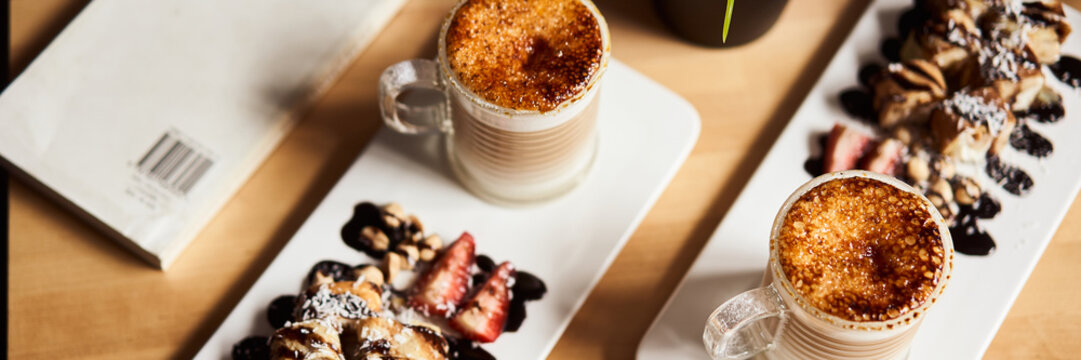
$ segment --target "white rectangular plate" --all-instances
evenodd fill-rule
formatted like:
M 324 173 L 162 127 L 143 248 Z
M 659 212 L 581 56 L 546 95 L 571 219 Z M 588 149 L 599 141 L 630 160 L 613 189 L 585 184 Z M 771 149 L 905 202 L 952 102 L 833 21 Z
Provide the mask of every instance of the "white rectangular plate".
M 879 52 L 881 42 L 888 36 L 897 36 L 896 23 L 901 13 L 913 3 L 908 0 L 880 0 L 870 5 L 742 192 L 640 344 L 637 357 L 644 359 L 709 359 L 701 340 L 705 320 L 715 307 L 739 293 L 759 285 L 768 259 L 768 243 L 770 227 L 778 209 L 791 192 L 812 177 L 803 170 L 803 163 L 810 154 L 813 137 L 828 131 L 834 123 L 848 119 L 837 99 L 842 90 L 858 85 L 857 72 L 861 65 L 873 62 L 885 63 Z M 1003 156 L 1006 162 L 1019 166 L 1032 176 L 1035 184 L 1030 193 L 1022 197 L 1012 196 L 996 186 L 988 191 L 1002 203 L 1002 211 L 996 218 L 979 223 L 997 240 L 997 250 L 988 256 L 957 256 L 952 280 L 942 299 L 929 313 L 912 345 L 911 359 L 973 359 L 981 357 L 1069 207 L 1081 184 L 1081 143 L 1075 139 L 1081 132 L 1081 93 L 1056 80 L 1047 71 L 1048 83 L 1062 95 L 1067 116 L 1054 124 L 1029 123 L 1033 129 L 1051 140 L 1055 151 L 1042 161 L 1010 150 Z M 1081 56 L 1081 35 L 1073 34 L 1063 46 L 1064 54 Z M 1081 14 L 1068 7 L 1067 14 L 1071 24 L 1081 24 Z M 981 184 L 991 184 L 990 178 L 983 178 Z
M 549 291 L 542 300 L 527 303 L 527 317 L 519 331 L 505 334 L 484 348 L 500 359 L 528 359 L 545 357 L 590 291 L 678 169 L 698 138 L 700 123 L 696 110 L 682 98 L 615 60 L 610 64 L 602 91 L 599 117 L 600 143 L 596 163 L 586 181 L 568 195 L 540 206 L 521 208 L 498 207 L 480 200 L 463 189 L 453 178 L 440 152 L 441 142 L 438 137 L 407 137 L 384 128 L 376 135 L 360 158 L 356 161 L 198 353 L 197 359 L 228 359 L 233 344 L 250 335 L 269 335 L 273 332 L 266 320 L 266 307 L 276 296 L 298 293 L 308 271 L 316 262 L 327 259 L 353 264 L 373 262 L 369 257 L 346 246 L 339 235 L 342 225 L 350 219 L 354 205 L 364 201 L 401 203 L 407 212 L 418 214 L 428 231 L 437 233 L 450 240 L 467 230 L 477 239 L 477 252 L 489 255 L 497 261 L 507 260 L 545 280 Z

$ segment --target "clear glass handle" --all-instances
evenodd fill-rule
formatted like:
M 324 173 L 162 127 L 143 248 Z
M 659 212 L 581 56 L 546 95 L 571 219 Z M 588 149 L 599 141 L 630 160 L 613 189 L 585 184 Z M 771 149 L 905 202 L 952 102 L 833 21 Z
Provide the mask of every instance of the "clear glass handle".
M 438 65 L 434 60 L 414 59 L 397 63 L 389 67 L 382 73 L 379 83 L 379 93 L 381 114 L 387 126 L 401 133 L 408 134 L 429 134 L 443 131 L 449 128 L 449 108 L 440 78 Z M 419 101 L 403 101 L 402 96 L 419 93 Z M 416 119 L 427 119 L 426 123 L 417 123 Z
M 716 309 L 707 320 L 703 334 L 703 340 L 708 352 L 713 359 L 746 359 L 772 349 L 775 341 L 781 334 L 788 317 L 788 309 L 772 284 L 765 287 L 747 291 L 727 301 Z

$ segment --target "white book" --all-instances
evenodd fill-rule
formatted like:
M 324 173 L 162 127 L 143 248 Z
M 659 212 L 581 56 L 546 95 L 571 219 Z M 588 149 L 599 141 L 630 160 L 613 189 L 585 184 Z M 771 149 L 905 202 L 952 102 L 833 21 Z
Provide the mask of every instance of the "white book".
M 151 263 L 165 269 L 249 177 L 295 122 L 291 115 L 317 97 L 392 18 L 405 0 L 228 0 L 101 0 L 91 2 L 0 96 L 0 154 L 7 166 L 71 207 L 89 221 Z

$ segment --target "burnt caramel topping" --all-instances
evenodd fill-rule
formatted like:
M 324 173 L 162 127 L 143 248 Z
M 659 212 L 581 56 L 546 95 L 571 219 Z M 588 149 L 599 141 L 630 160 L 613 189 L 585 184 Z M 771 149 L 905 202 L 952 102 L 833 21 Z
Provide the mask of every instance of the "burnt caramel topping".
M 510 109 L 545 112 L 585 91 L 593 76 L 600 70 L 604 50 L 601 25 L 591 10 L 580 0 L 470 0 L 462 4 L 453 17 L 446 34 L 446 56 L 449 64 L 461 83 L 474 93 L 492 103 Z
M 831 315 L 850 321 L 887 321 L 906 315 L 931 299 L 936 286 L 942 279 L 943 263 L 948 262 L 939 230 L 926 203 L 917 196 L 876 180 L 860 178 L 846 178 L 828 181 L 803 194 L 791 207 L 785 218 L 776 240 L 779 261 L 786 278 L 809 305 Z

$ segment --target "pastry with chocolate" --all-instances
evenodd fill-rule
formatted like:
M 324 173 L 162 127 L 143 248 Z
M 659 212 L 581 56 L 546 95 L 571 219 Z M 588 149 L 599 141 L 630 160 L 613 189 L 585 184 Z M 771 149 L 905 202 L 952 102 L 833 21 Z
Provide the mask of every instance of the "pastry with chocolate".
M 873 105 L 878 114 L 878 124 L 883 127 L 890 128 L 904 122 L 921 122 L 926 119 L 929 109 L 928 104 L 942 99 L 946 96 L 947 86 L 945 79 L 938 66 L 931 62 L 919 58 L 901 63 L 890 64 L 877 76 L 871 80 L 874 92 Z
M 1018 122 L 1006 103 L 993 88 L 981 88 L 976 90 L 955 93 L 932 111 L 931 120 L 932 133 L 939 153 L 963 161 L 981 161 L 988 155 L 997 155 L 1008 143 L 1010 134 Z

